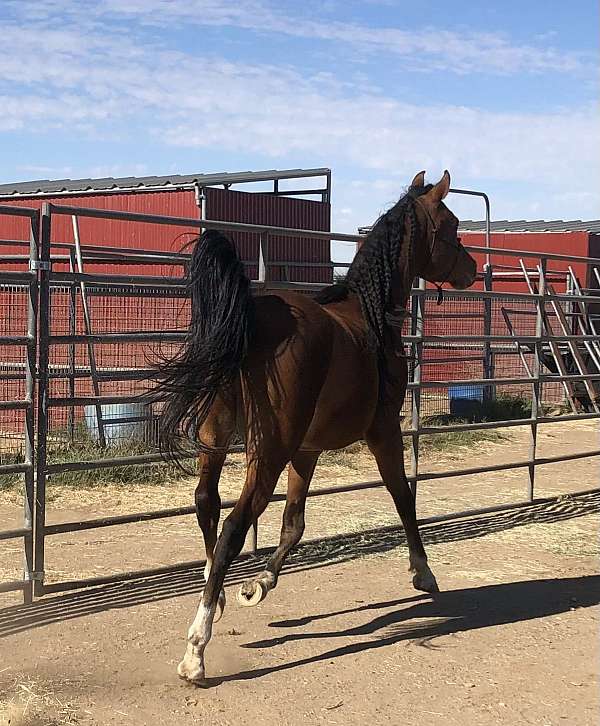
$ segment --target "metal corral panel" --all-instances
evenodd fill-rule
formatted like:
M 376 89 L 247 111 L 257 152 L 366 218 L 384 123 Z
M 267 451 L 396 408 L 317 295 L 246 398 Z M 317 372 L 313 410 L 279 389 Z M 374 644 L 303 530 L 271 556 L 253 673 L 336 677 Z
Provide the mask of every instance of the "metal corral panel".
M 210 219 L 242 222 L 320 231 L 330 231 L 330 204 L 322 202 L 267 194 L 252 193 L 206 187 L 206 217 Z M 326 264 L 326 267 L 280 266 L 269 268 L 269 279 L 278 280 L 331 283 L 333 274 L 330 252 L 330 242 L 299 237 L 272 236 L 269 240 L 268 261 L 305 262 Z M 258 261 L 259 238 L 257 234 L 236 232 L 232 234 L 242 257 L 248 261 Z M 252 265 L 251 272 L 257 274 Z
M 173 192 L 146 192 L 88 195 L 82 196 L 72 195 L 47 198 L 30 198 L 8 201 L 10 205 L 41 208 L 44 202 L 82 207 L 183 217 L 200 217 L 193 191 L 177 191 Z M 169 226 L 81 217 L 79 221 L 80 240 L 82 244 L 168 251 L 179 251 L 186 240 L 196 234 L 197 230 Z M 52 225 L 52 242 L 74 243 L 71 217 L 58 215 Z M 23 238 L 23 221 L 13 217 L 5 217 L 1 220 L 0 237 L 6 239 Z M 132 274 L 172 274 L 172 269 L 141 265 L 129 268 Z M 115 271 L 115 267 L 108 265 L 90 265 L 86 266 L 85 272 L 107 273 Z M 4 248 L 5 255 L 8 250 Z

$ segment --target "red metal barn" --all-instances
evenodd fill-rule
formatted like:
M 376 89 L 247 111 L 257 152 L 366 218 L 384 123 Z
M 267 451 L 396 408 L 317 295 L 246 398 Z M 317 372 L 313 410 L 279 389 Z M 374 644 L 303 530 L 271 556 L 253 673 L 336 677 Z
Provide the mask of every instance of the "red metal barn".
M 331 173 L 327 168 L 200 175 L 43 181 L 0 185 L 0 204 L 39 208 L 45 203 L 197 219 L 202 218 L 329 232 Z M 92 261 L 88 245 L 151 251 L 177 252 L 198 233 L 198 229 L 127 221 L 80 217 L 78 221 L 80 242 L 84 248 L 84 272 L 124 275 L 182 276 L 181 266 L 136 263 L 130 264 Z M 178 296 L 119 291 L 88 285 L 86 292 L 92 331 L 97 334 L 117 332 L 156 331 L 186 328 L 190 308 Z M 276 236 L 269 237 L 268 280 L 330 283 L 333 277 L 329 240 Z M 52 395 L 89 395 L 93 393 L 88 372 L 92 363 L 86 344 L 51 346 Z M 84 333 L 83 292 L 74 294 L 74 286 L 53 287 L 50 322 L 52 334 Z M 30 239 L 26 219 L 0 215 L 0 269 L 21 270 L 27 267 L 28 245 L 18 245 L 14 241 Z M 148 366 L 148 346 L 136 343 L 96 344 L 93 352 L 99 372 Z M 25 291 L 6 285 L 0 292 L 0 335 L 23 335 L 26 313 Z M 0 401 L 20 397 L 24 366 L 22 351 L 0 345 Z M 256 279 L 259 243 L 258 234 L 231 232 L 249 275 Z M 52 221 L 52 242 L 73 245 L 74 233 L 71 216 L 55 215 Z M 53 244 L 53 271 L 67 271 L 69 248 Z M 102 384 L 102 395 L 123 394 L 125 385 Z M 0 416 L 0 430 L 17 431 L 21 425 Z M 66 383 L 69 366 L 75 366 L 80 377 L 71 376 L 71 390 Z M 66 425 L 63 414 L 57 411 L 53 427 Z M 78 410 L 75 419 L 80 422 L 83 412 Z
M 160 215 L 211 219 L 324 231 L 330 230 L 330 169 L 315 169 L 211 174 L 24 182 L 0 185 L 0 202 L 17 206 L 41 207 L 43 202 Z M 179 227 L 87 218 L 80 218 L 79 225 L 82 244 L 177 252 L 196 232 L 187 233 Z M 333 273 L 329 242 L 304 238 L 274 237 L 270 242 L 270 260 L 297 264 L 274 266 L 268 271 L 272 279 L 311 282 L 331 282 Z M 258 258 L 258 235 L 237 232 L 234 236 L 241 256 L 247 263 L 251 274 Z M 2 217 L 0 221 L 0 240 L 26 238 L 25 223 L 20 218 Z M 58 217 L 53 226 L 53 242 L 74 242 L 70 217 Z M 131 268 L 132 274 L 160 274 L 155 266 Z M 3 244 L 0 254 L 12 254 L 27 251 Z M 112 272 L 111 266 L 94 265 L 89 272 Z M 323 266 L 300 266 L 301 262 L 318 263 Z M 245 191 L 252 185 L 259 191 Z M 242 185 L 244 190 L 232 189 Z M 314 178 L 319 181 L 315 189 Z
M 567 221 L 511 221 L 504 220 L 491 222 L 491 246 L 495 249 L 507 249 L 600 258 L 600 220 L 584 221 L 579 220 Z M 485 221 L 461 221 L 459 231 L 464 243 L 468 245 L 485 245 Z M 506 280 L 502 282 L 499 274 L 494 279 L 494 290 L 510 292 L 522 292 L 526 290 L 525 282 L 517 275 L 505 275 Z M 598 283 L 593 275 L 589 265 L 573 263 L 572 267 L 582 287 L 597 287 Z M 493 255 L 491 261 L 494 269 L 500 273 L 502 269 L 518 266 L 518 258 L 511 256 Z M 558 273 L 566 272 L 569 263 L 553 260 L 549 260 L 547 271 Z M 538 260 L 524 259 L 527 269 L 534 267 Z M 485 260 L 483 255 L 477 255 L 478 267 L 482 267 Z

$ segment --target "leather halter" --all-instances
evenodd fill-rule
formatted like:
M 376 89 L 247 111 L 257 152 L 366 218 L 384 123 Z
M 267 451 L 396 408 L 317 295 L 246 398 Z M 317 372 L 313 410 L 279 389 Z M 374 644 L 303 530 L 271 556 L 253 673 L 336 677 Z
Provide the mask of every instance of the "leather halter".
M 441 283 L 433 283 L 438 290 L 437 305 L 441 305 L 443 298 L 443 290 L 442 285 L 448 281 L 456 266 L 461 249 L 461 245 L 452 240 L 449 240 L 443 237 L 439 237 L 439 240 L 448 246 L 454 247 L 456 251 L 453 261 L 444 279 Z M 431 262 L 438 239 L 437 235 L 438 229 L 433 218 L 428 210 L 418 197 L 413 197 L 415 203 L 419 205 L 424 212 L 428 221 L 432 229 L 432 240 L 429 249 L 429 257 L 427 264 Z

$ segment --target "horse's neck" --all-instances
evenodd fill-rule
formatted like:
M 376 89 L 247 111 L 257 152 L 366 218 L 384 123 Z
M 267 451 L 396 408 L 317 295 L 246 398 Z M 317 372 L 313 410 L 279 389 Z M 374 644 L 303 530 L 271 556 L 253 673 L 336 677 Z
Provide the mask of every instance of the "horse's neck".
M 398 318 L 404 319 L 408 314 L 407 306 L 411 290 L 407 290 L 408 284 L 404 265 L 398 265 L 399 269 L 393 275 L 389 302 L 387 306 L 386 315 L 387 319 L 393 318 L 394 320 Z

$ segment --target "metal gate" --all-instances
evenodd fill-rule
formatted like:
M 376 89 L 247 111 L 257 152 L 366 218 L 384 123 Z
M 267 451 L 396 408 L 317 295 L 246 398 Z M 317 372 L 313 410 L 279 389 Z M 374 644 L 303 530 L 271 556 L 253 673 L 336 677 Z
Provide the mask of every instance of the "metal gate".
M 84 579 L 47 582 L 44 575 L 46 538 L 68 533 L 191 514 L 192 505 L 48 524 L 46 492 L 50 477 L 115 467 L 154 465 L 162 460 L 155 447 L 155 413 L 139 404 L 138 394 L 153 369 L 147 361 L 148 346 L 164 346 L 169 353 L 183 338 L 188 325 L 185 271 L 189 255 L 88 244 L 80 239 L 79 221 L 89 216 L 147 226 L 162 225 L 198 230 L 205 226 L 231 231 L 259 233 L 258 260 L 245 260 L 259 275 L 252 283 L 256 293 L 284 288 L 312 292 L 323 285 L 269 281 L 269 268 L 287 263 L 268 256 L 270 235 L 359 242 L 360 236 L 44 204 L 39 220 L 35 210 L 0 208 L 0 214 L 20 214 L 31 223 L 29 271 L 0 272 L 0 288 L 15 284 L 27 293 L 27 334 L 0 336 L 0 346 L 24 346 L 28 353 L 19 374 L 25 385 L 22 399 L 0 401 L 0 409 L 24 412 L 24 461 L 0 465 L 0 473 L 25 475 L 24 527 L 0 532 L 0 539 L 23 538 L 25 563 L 24 580 L 0 584 L 0 590 L 24 589 L 26 601 L 35 596 L 72 587 L 167 571 L 190 563 Z M 409 425 L 402 433 L 411 440 L 409 478 L 414 490 L 420 481 L 520 468 L 528 470 L 528 489 L 522 501 L 452 513 L 422 521 L 436 521 L 505 509 L 534 501 L 535 467 L 567 460 L 600 455 L 600 450 L 543 458 L 535 453 L 539 425 L 600 416 L 593 387 L 600 379 L 600 373 L 582 369 L 575 351 L 586 349 L 594 359 L 600 351 L 600 343 L 589 312 L 599 301 L 593 288 L 595 259 L 502 249 L 502 257 L 513 257 L 529 289 L 522 293 L 494 291 L 493 248 L 466 248 L 485 257 L 488 264 L 475 289 L 449 292 L 444 312 L 431 305 L 435 294 L 421 280 L 413 291 L 406 340 L 415 361 L 403 413 Z M 436 472 L 419 471 L 419 441 L 420 435 L 527 425 L 531 432 L 529 457 L 514 462 Z M 433 424 L 424 419 L 457 385 L 480 389 L 484 397 L 492 398 L 505 387 L 520 386 L 531 390 L 531 415 L 512 420 Z M 543 410 L 544 395 L 580 383 L 589 395 L 592 411 L 550 416 Z M 556 289 L 557 266 L 568 267 L 574 261 L 590 266 L 590 281 L 567 280 L 565 290 Z M 543 361 L 548 352 L 571 353 L 577 367 L 544 374 Z M 137 425 L 144 445 L 137 451 L 125 451 L 118 447 L 118 433 Z M 309 497 L 383 486 L 379 480 L 313 490 Z M 58 217 L 72 220 L 73 242 L 57 241 L 52 235 Z M 516 310 L 529 322 L 525 328 L 507 327 L 505 311 Z M 127 272 L 134 265 L 155 266 L 157 275 L 132 275 Z M 76 448 L 83 435 L 94 444 L 89 450 Z M 34 401 L 37 407 L 37 440 L 33 439 Z M 225 501 L 222 507 L 231 508 L 236 501 Z

